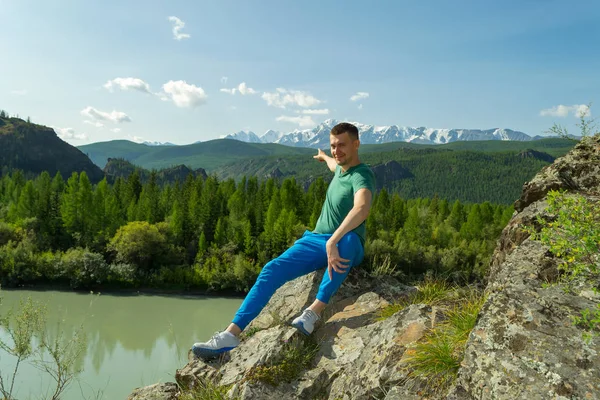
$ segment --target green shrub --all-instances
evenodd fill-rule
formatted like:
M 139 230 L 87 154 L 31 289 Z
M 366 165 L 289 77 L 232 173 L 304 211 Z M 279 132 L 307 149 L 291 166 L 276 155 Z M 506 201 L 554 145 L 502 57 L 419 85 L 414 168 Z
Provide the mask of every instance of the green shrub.
M 0 221 L 0 247 L 5 245 L 11 241 L 18 241 L 17 229 L 14 225 L 10 224 Z
M 165 236 L 160 232 L 156 226 L 144 221 L 135 221 L 119 228 L 117 232 L 108 245 L 107 250 L 116 252 L 116 262 L 121 263 L 131 264 L 138 267 L 138 272 L 143 275 L 147 275 L 161 265 L 161 261 L 166 258 L 168 251 L 168 245 Z
M 566 285 L 565 291 L 575 282 L 598 282 L 598 277 L 600 273 L 600 202 L 593 202 L 578 194 L 570 194 L 563 191 L 550 191 L 547 196 L 548 206 L 546 210 L 552 217 L 549 221 L 538 215 L 537 220 L 539 230 L 534 226 L 529 226 L 524 229 L 530 233 L 533 240 L 538 240 L 549 247 L 550 251 L 559 261 L 559 269 L 564 273 L 558 282 Z M 584 336 L 596 335 L 600 328 L 600 311 L 593 312 L 588 309 L 583 309 L 580 317 L 572 317 L 574 324 L 586 330 Z M 598 286 L 592 288 L 598 291 Z
M 0 284 L 8 286 L 15 286 L 22 282 L 27 282 L 34 281 L 41 277 L 40 273 L 37 267 L 37 261 L 36 254 L 37 248 L 29 238 L 17 243 L 10 242 L 0 248 Z
M 585 279 L 593 276 L 597 276 L 600 271 L 600 203 L 594 203 L 579 194 L 567 194 L 566 192 L 550 191 L 547 196 L 548 205 L 547 212 L 555 217 L 553 221 L 547 221 L 538 215 L 537 221 L 541 228 L 538 233 L 533 226 L 528 228 L 533 239 L 539 240 L 544 244 L 550 247 L 551 252 L 560 259 L 560 268 L 567 273 L 567 280 L 572 280 L 580 276 Z
M 133 265 L 125 263 L 118 263 L 109 265 L 109 280 L 123 283 L 132 284 L 136 281 L 137 267 Z
M 69 279 L 72 288 L 88 288 L 102 283 L 107 280 L 109 272 L 109 268 L 102 255 L 97 253 L 93 253 L 87 249 L 77 248 L 70 249 L 62 256 L 56 269 L 63 270 L 63 276 Z

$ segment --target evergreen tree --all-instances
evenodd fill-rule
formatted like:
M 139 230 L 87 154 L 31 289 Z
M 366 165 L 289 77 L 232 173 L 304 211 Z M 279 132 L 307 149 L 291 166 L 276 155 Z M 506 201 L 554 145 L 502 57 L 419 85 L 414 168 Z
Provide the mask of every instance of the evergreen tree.
M 200 235 L 198 246 L 198 250 L 197 257 L 198 259 L 204 256 L 209 247 L 204 233 L 203 231 Z
M 81 222 L 82 224 L 80 233 L 83 240 L 82 244 L 86 246 L 91 244 L 98 229 L 96 216 L 97 214 L 94 209 L 93 192 L 91 183 L 85 171 L 83 171 L 79 176 L 79 189 L 80 213 Z
M 215 230 L 213 245 L 213 246 L 220 247 L 227 243 L 227 239 L 226 235 L 227 229 L 227 219 L 224 217 L 220 217 L 218 220 Z
M 20 219 L 34 218 L 37 214 L 37 193 L 34 188 L 32 180 L 27 182 L 23 190 L 21 191 L 17 207 L 17 213 L 16 217 Z
M 77 172 L 73 172 L 71 176 L 67 181 L 65 193 L 63 194 L 61 204 L 61 214 L 64 226 L 67 232 L 78 242 L 83 228 L 83 220 L 79 186 L 79 176 Z
M 447 221 L 449 225 L 455 229 L 455 230 L 459 232 L 464 220 L 463 212 L 463 206 L 457 199 L 453 205 L 452 210 L 449 216 Z

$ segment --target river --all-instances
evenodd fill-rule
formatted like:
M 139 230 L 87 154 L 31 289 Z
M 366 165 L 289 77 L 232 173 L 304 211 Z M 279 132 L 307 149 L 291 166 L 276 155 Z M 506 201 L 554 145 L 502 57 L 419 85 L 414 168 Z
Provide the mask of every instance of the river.
M 193 342 L 208 339 L 214 332 L 227 326 L 241 302 L 242 298 L 130 294 L 122 295 L 50 291 L 2 290 L 0 296 L 3 300 L 0 309 L 0 315 L 5 315 L 6 311 L 29 296 L 47 307 L 47 328 L 51 335 L 56 337 L 59 325 L 66 338 L 72 338 L 81 325 L 86 337 L 85 352 L 78 361 L 83 370 L 61 398 L 65 400 L 98 399 L 114 400 L 127 398 L 134 388 L 160 382 L 173 381 L 176 369 L 183 367 L 187 361 L 187 352 Z M 12 396 L 18 400 L 50 398 L 53 381 L 30 364 L 21 364 Z M 14 369 L 15 360 L 0 349 L 0 371 L 5 381 Z M 0 340 L 10 343 L 7 332 L 0 327 Z

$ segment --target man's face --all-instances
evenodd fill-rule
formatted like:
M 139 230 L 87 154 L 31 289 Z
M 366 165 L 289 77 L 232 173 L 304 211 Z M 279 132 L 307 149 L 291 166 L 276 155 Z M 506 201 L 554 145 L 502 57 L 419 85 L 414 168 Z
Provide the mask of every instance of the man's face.
M 352 139 L 347 132 L 337 135 L 330 135 L 330 144 L 332 157 L 333 157 L 338 165 L 343 166 L 347 164 L 352 163 L 355 159 L 357 155 L 359 142 L 358 140 L 352 140 Z

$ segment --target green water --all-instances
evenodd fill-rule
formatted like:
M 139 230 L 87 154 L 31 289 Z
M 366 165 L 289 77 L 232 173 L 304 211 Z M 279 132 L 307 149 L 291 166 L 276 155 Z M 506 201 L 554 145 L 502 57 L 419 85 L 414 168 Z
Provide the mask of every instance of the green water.
M 86 337 L 86 351 L 78 362 L 83 371 L 61 398 L 65 400 L 96 399 L 126 399 L 134 388 L 160 382 L 173 381 L 176 369 L 183 367 L 187 361 L 187 351 L 193 342 L 207 339 L 216 331 L 226 326 L 241 303 L 242 298 L 223 298 L 190 296 L 128 295 L 86 294 L 51 291 L 17 291 L 1 290 L 0 295 L 3 300 L 0 309 L 0 315 L 4 315 L 9 308 L 28 296 L 46 305 L 50 335 L 56 335 L 59 322 L 66 338 L 71 338 L 82 323 Z M 19 400 L 48 398 L 54 386 L 51 380 L 30 364 L 21 364 L 15 384 L 14 397 Z M 15 360 L 0 349 L 0 372 L 6 381 L 14 368 Z M 0 328 L 0 340 L 11 343 L 6 332 Z

